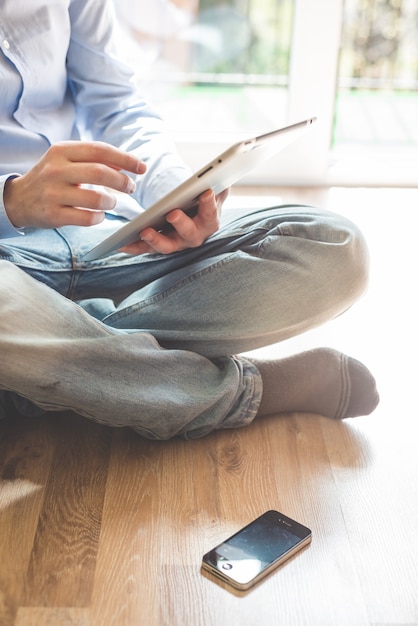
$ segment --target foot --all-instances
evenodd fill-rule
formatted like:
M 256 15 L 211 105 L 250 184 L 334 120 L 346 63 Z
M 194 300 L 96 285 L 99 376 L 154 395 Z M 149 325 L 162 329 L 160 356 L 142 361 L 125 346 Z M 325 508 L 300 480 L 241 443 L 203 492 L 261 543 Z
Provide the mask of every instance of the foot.
M 264 361 L 249 358 L 259 371 L 263 382 L 263 393 L 258 416 L 289 412 L 301 412 L 314 413 L 336 419 L 341 419 L 370 414 L 376 407 L 379 401 L 379 396 L 374 378 L 368 369 L 360 362 L 355 359 L 335 350 L 327 348 L 319 348 L 278 360 Z

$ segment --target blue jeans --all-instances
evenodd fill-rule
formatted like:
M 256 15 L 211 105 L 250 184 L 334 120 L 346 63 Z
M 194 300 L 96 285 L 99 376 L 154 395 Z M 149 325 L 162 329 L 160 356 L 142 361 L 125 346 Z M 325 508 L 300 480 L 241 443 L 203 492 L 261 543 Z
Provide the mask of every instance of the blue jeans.
M 145 437 L 163 439 L 179 435 L 190 438 L 203 436 L 214 429 L 245 426 L 254 419 L 261 399 L 262 383 L 258 369 L 241 353 L 289 338 L 335 317 L 352 305 L 367 287 L 368 253 L 364 239 L 355 225 L 337 214 L 302 206 L 283 206 L 251 213 L 227 223 L 200 247 L 166 256 L 155 254 L 130 257 L 118 253 L 97 261 L 83 262 L 83 253 L 120 226 L 120 220 L 111 216 L 102 224 L 91 228 L 67 227 L 57 230 L 32 230 L 25 235 L 3 240 L 0 246 L 0 336 L 1 354 L 0 389 L 9 391 L 22 412 L 38 407 L 44 410 L 72 410 L 88 418 L 113 426 L 129 426 Z

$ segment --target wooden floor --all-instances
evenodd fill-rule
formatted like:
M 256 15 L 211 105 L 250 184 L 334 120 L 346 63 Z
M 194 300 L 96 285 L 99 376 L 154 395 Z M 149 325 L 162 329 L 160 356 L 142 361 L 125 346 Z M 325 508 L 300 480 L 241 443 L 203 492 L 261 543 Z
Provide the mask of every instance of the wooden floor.
M 0 626 L 264 626 L 277 625 L 305 626 L 418 625 L 418 482 L 416 330 L 418 191 L 351 189 L 318 194 L 309 191 L 297 194 L 297 200 L 319 202 L 353 217 L 368 235 L 372 256 L 372 279 L 368 295 L 352 310 L 325 327 L 261 353 L 274 357 L 316 345 L 331 345 L 362 359 L 377 374 L 382 401 L 373 415 L 339 423 L 312 415 L 292 415 L 265 419 L 245 429 L 215 433 L 199 441 L 150 442 L 121 429 L 113 431 L 68 414 L 0 423 Z M 309 526 L 314 534 L 311 545 L 247 594 L 232 593 L 199 570 L 203 553 L 263 511 L 273 507 Z M 294 199 L 291 192 L 283 189 L 282 200 Z

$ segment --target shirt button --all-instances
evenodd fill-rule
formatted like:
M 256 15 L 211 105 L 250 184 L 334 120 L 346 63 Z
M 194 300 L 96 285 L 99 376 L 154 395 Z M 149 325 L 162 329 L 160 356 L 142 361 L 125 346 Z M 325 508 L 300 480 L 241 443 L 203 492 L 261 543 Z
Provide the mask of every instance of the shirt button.
M 2 45 L 5 50 L 9 50 L 10 48 L 10 42 L 9 44 L 8 40 L 4 39 L 2 43 Z

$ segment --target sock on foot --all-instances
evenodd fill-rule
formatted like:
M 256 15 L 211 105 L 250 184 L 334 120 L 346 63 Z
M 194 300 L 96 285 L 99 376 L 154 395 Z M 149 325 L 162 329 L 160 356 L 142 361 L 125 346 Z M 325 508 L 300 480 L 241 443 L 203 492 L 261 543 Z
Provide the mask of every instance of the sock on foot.
M 328 348 L 319 348 L 277 360 L 263 360 L 249 359 L 259 370 L 263 383 L 263 393 L 258 416 L 289 412 L 303 412 L 314 413 L 337 419 L 370 414 L 376 407 L 379 401 L 379 396 L 373 375 L 361 362 L 338 351 Z

